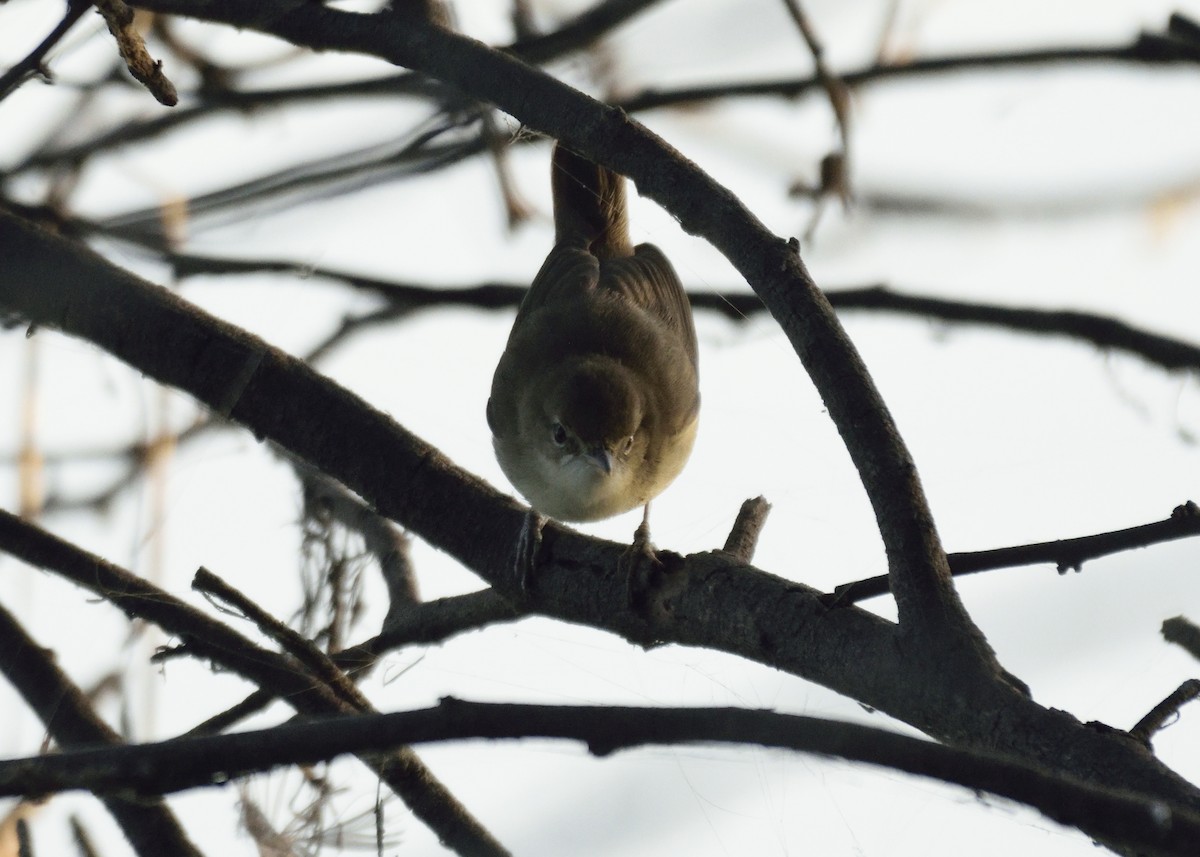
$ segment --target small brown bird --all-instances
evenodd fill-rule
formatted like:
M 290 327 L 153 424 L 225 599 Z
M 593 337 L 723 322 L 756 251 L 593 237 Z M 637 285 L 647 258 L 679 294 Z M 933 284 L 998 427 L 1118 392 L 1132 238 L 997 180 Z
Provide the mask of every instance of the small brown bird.
M 557 241 L 522 302 L 494 376 L 487 413 L 498 461 L 511 482 L 538 513 L 565 521 L 594 521 L 646 506 L 678 476 L 691 453 L 696 432 L 699 406 L 697 341 L 690 304 L 672 265 L 654 245 L 630 243 L 624 178 L 556 144 L 551 171 Z

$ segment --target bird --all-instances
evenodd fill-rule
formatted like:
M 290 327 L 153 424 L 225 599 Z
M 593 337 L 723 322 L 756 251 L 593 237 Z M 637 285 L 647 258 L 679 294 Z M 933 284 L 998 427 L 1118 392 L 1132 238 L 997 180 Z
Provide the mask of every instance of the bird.
M 538 514 L 566 522 L 596 522 L 643 506 L 643 519 L 633 546 L 649 546 L 649 504 L 679 475 L 691 455 L 697 431 L 700 404 L 697 338 L 689 299 L 671 263 L 654 244 L 631 244 L 625 178 L 556 142 L 550 169 L 556 241 L 523 299 L 494 374 L 486 412 L 496 456 L 505 476 Z

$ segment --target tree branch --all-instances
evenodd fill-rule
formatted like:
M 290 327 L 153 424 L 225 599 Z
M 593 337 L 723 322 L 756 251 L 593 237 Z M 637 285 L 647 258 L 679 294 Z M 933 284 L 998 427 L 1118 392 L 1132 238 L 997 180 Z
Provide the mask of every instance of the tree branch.
M 1174 691 L 1147 713 L 1129 732 L 1130 736 L 1148 745 L 1152 736 L 1163 728 L 1171 717 L 1177 716 L 1182 706 L 1200 697 L 1200 679 L 1190 679 L 1185 681 Z
M 43 723 L 60 748 L 91 745 L 119 746 L 123 743 L 119 735 L 98 717 L 82 691 L 57 666 L 50 651 L 39 646 L 23 629 L 12 614 L 0 606 L 0 669 Z M 198 857 L 201 853 L 189 839 L 168 807 L 160 800 L 133 800 L 117 794 L 101 798 L 136 852 L 143 857 L 157 857 L 164 854 Z
M 1115 62 L 1147 65 L 1200 64 L 1200 41 L 1184 37 L 1169 28 L 1166 34 L 1140 33 L 1129 44 L 1098 47 L 1060 47 L 1008 52 L 957 54 L 920 58 L 901 63 L 875 63 L 866 67 L 839 73 L 839 78 L 851 90 L 866 84 L 909 77 L 987 69 L 1012 68 L 1060 64 L 1108 63 Z M 795 98 L 823 88 L 819 76 L 664 89 L 650 88 L 620 103 L 627 112 L 638 112 L 672 106 L 692 105 L 722 99 L 752 97 Z M 1173 14 L 1172 22 L 1183 17 Z
M 147 140 L 220 111 L 252 111 L 294 103 L 340 99 L 349 96 L 377 96 L 391 99 L 403 95 L 437 99 L 446 98 L 446 87 L 412 71 L 368 79 L 261 90 L 205 89 L 189 94 L 201 103 L 142 120 L 130 122 L 81 143 L 34 154 L 11 169 L 10 174 L 62 164 L 77 164 L 94 155 L 134 142 Z M 503 50 L 532 63 L 545 63 L 579 50 L 654 5 L 661 0 L 603 0 L 564 23 L 554 31 L 514 42 Z
M 1161 632 L 1165 640 L 1180 646 L 1191 654 L 1195 659 L 1200 660 L 1200 628 L 1181 615 L 1164 621 L 1162 625 Z
M 131 616 L 139 616 L 184 639 L 189 652 L 219 664 L 247 678 L 281 698 L 298 711 L 308 714 L 356 713 L 354 708 L 283 656 L 258 647 L 238 633 L 125 570 L 94 556 L 0 509 L 0 548 L 32 565 L 51 571 L 106 599 Z M 362 759 L 447 845 L 463 855 L 503 855 L 507 853 L 484 827 L 475 820 L 407 747 Z
M 956 674 L 999 677 L 1002 673 L 983 635 L 971 621 L 951 585 L 949 570 L 914 463 L 860 358 L 792 246 L 770 233 L 733 195 L 620 110 L 608 107 L 509 57 L 434 26 L 390 26 L 376 16 L 360 15 L 284 0 L 251 9 L 232 0 L 144 0 L 142 7 L 254 28 L 315 49 L 356 51 L 419 70 L 497 106 L 529 125 L 559 138 L 573 149 L 635 180 L 640 193 L 662 204 L 689 232 L 705 237 L 733 263 L 761 297 L 784 330 L 821 395 L 863 480 L 886 549 L 902 626 L 918 645 L 912 656 L 953 659 Z
M 364 754 L 402 744 L 469 739 L 559 738 L 584 742 L 599 757 L 642 745 L 714 743 L 785 748 L 857 761 L 933 778 L 1026 803 L 1058 822 L 1092 830 L 1143 855 L 1191 855 L 1200 836 L 1200 814 L 1181 806 L 1157 802 L 1120 790 L 1098 789 L 990 755 L 951 749 L 910 737 L 855 724 L 773 712 L 736 709 L 679 709 L 579 706 L 503 705 L 443 699 L 437 707 L 417 711 L 316 719 L 232 735 L 177 739 L 160 743 L 0 762 L 0 794 L 37 794 L 80 787 L 99 792 L 121 789 L 153 794 L 213 783 L 215 773 L 230 779 L 284 764 L 310 764 L 346 753 Z
M 1193 502 L 1189 501 L 1174 509 L 1167 520 L 1116 531 L 1076 538 L 982 551 L 949 554 L 952 573 L 956 577 L 992 570 L 1053 562 L 1060 575 L 1070 570 L 1080 571 L 1084 562 L 1119 552 L 1200 535 L 1200 508 Z M 883 575 L 839 585 L 828 599 L 830 604 L 844 605 L 885 594 L 889 591 L 888 577 Z
M 953 323 L 982 325 L 1037 335 L 1060 336 L 1088 342 L 1099 348 L 1117 350 L 1138 356 L 1164 368 L 1200 371 L 1200 345 L 1138 328 L 1116 318 L 1078 310 L 1017 307 L 949 299 L 895 290 L 885 284 L 856 287 L 831 287 L 823 290 L 831 305 L 838 311 L 883 311 Z M 229 259 L 168 252 L 161 255 L 179 279 L 209 275 L 232 275 L 261 272 L 286 274 L 308 280 L 314 278 L 328 279 L 343 283 L 356 290 L 380 295 L 395 309 L 388 319 L 425 309 L 448 306 L 463 306 L 491 309 L 517 308 L 528 287 L 517 283 L 488 282 L 461 286 L 434 286 L 364 276 L 345 271 L 278 259 Z M 720 313 L 738 322 L 766 310 L 757 294 L 729 289 L 717 291 L 690 289 L 688 295 L 693 308 Z
M 92 5 L 91 0 L 69 0 L 66 11 L 61 21 L 34 50 L 0 77 L 0 102 L 33 74 L 48 74 L 43 64 L 45 57 Z
M 649 590 L 657 625 L 629 611 L 627 579 L 619 573 L 626 546 L 589 539 L 551 522 L 544 528 L 536 585 L 528 595 L 530 607 L 544 614 L 609 630 L 634 640 L 656 639 L 726 651 L 814 680 L 952 743 L 1001 751 L 1088 782 L 1150 794 L 1200 810 L 1200 792 L 1120 733 L 1088 729 L 1065 713 L 1041 708 L 1004 681 L 981 680 L 949 668 L 948 662 L 918 657 L 893 625 L 856 607 L 828 610 L 815 590 L 736 563 L 716 552 L 682 558 L 662 552 L 661 580 Z M 446 461 L 437 451 L 291 357 L 185 303 L 174 293 L 142 282 L 77 244 L 42 233 L 0 214 L 0 242 L 14 250 L 0 280 L 0 308 L 97 342 L 134 368 L 184 390 L 335 477 L 378 509 L 519 599 L 512 570 L 513 552 L 526 510 Z M 91 565 L 85 565 L 85 582 L 95 577 Z

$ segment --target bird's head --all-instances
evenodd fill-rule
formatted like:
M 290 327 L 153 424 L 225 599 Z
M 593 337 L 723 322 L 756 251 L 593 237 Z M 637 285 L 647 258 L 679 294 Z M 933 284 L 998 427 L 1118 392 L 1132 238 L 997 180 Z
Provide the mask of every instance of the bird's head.
M 646 452 L 648 440 L 645 422 L 645 401 L 636 375 L 618 361 L 593 356 L 585 360 L 568 362 L 547 374 L 544 385 L 537 385 L 521 428 L 527 440 L 535 441 L 543 483 L 553 498 L 544 498 L 544 504 L 557 509 L 550 514 L 570 520 L 592 520 L 617 514 L 646 502 L 637 492 L 636 471 Z

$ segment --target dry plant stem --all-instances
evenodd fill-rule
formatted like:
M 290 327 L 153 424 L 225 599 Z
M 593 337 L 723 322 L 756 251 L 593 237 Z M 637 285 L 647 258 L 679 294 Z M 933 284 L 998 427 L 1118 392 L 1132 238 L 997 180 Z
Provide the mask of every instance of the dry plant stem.
M 309 764 L 344 753 L 368 753 L 394 745 L 475 738 L 506 739 L 537 737 L 581 741 L 598 757 L 646 745 L 750 744 L 822 754 L 930 777 L 1023 802 L 1061 823 L 1098 829 L 1105 837 L 1127 843 L 1140 855 L 1193 856 L 1200 837 L 1200 814 L 1186 808 L 1049 776 L 1042 770 L 983 753 L 964 751 L 862 725 L 765 711 L 723 708 L 649 708 L 602 706 L 552 706 L 489 704 L 445 698 L 434 708 L 386 714 L 314 719 L 251 732 L 24 759 L 0 763 L 0 794 L 11 794 L 24 782 L 41 792 L 78 788 L 101 790 L 120 786 L 144 789 L 160 783 L 174 790 L 211 782 L 215 770 L 237 777 L 283 764 Z
M 109 30 L 116 40 L 118 49 L 132 76 L 144 85 L 151 94 L 164 106 L 174 106 L 179 100 L 174 86 L 162 71 L 162 63 L 151 58 L 141 35 L 135 27 L 133 10 L 122 0 L 94 0 L 94 5 L 104 18 Z
M 1162 635 L 1166 641 L 1176 644 L 1188 651 L 1195 658 L 1200 661 L 1200 628 L 1182 616 L 1178 616 L 1164 621 L 1161 630 Z
M 193 588 L 224 602 L 255 624 L 261 632 L 277 642 L 315 677 L 357 711 L 370 709 L 369 703 L 341 670 L 319 649 L 292 629 L 273 617 L 239 591 L 210 571 L 202 567 L 195 573 L 192 584 Z
M 131 616 L 137 616 L 156 623 L 167 632 L 185 639 L 190 653 L 213 661 L 271 691 L 302 714 L 354 714 L 354 709 L 283 656 L 258 647 L 234 631 L 129 572 L 69 544 L 0 509 L 0 548 L 32 565 L 51 571 L 101 596 Z M 408 748 L 362 758 L 447 846 L 464 855 L 502 855 L 508 852 L 469 814 Z
M 957 577 L 992 570 L 1053 562 L 1060 574 L 1070 570 L 1080 571 L 1085 562 L 1119 552 L 1200 535 L 1200 511 L 1194 503 L 1189 502 L 1176 507 L 1166 520 L 1116 531 L 1076 538 L 982 551 L 949 554 L 949 561 L 953 575 Z M 835 588 L 828 603 L 843 605 L 886 594 L 889 590 L 888 576 L 881 575 L 841 585 Z
M 762 496 L 743 501 L 723 550 L 740 562 L 748 564 L 752 561 L 761 532 L 771 507 Z
M 0 669 L 46 727 L 49 734 L 62 749 L 83 745 L 119 746 L 123 743 L 119 735 L 97 716 L 86 696 L 58 667 L 50 651 L 39 646 L 6 609 L 0 606 Z M 199 856 L 201 852 L 190 841 L 173 814 L 160 799 L 133 800 L 113 795 L 102 798 L 106 807 L 121 828 L 136 853 L 145 857 L 158 857 L 162 854 Z
M 925 317 L 948 322 L 987 325 L 1026 333 L 1066 336 L 1091 343 L 1101 348 L 1111 348 L 1134 354 L 1168 369 L 1200 369 L 1200 347 L 1192 343 L 1152 333 L 1130 325 L 1116 318 L 1072 310 L 1049 310 L 958 301 L 934 297 L 896 292 L 884 286 L 873 286 L 868 288 L 840 290 L 829 295 L 831 301 L 838 310 L 881 310 Z
M 286 456 L 301 482 L 306 495 L 323 508 L 342 526 L 361 535 L 367 550 L 376 558 L 389 593 L 390 606 L 389 613 L 419 602 L 419 597 L 415 573 L 410 560 L 410 540 L 403 531 L 353 496 L 336 482 L 309 465 L 290 456 Z
M 1165 699 L 1157 705 L 1130 730 L 1129 734 L 1135 739 L 1148 744 L 1155 733 L 1162 729 L 1170 718 L 1177 715 L 1182 706 L 1200 697 L 1200 679 L 1189 679 L 1183 683 Z
M 528 39 L 535 37 L 539 31 L 536 25 L 534 14 L 529 0 L 513 0 L 510 17 L 517 40 Z
M 63 19 L 32 52 L 0 77 L 0 102 L 6 97 L 30 76 L 37 73 L 48 74 L 43 65 L 44 58 L 93 4 L 89 0 L 69 0 Z
M 27 820 L 23 817 L 17 819 L 16 824 L 16 830 L 18 846 L 17 849 L 17 857 L 35 857 L 31 837 Z

